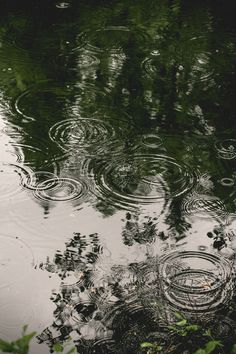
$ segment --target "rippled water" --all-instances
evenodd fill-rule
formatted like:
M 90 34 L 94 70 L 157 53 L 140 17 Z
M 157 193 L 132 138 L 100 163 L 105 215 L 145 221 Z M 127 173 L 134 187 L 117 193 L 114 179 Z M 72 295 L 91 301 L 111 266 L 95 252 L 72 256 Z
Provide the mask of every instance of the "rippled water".
M 141 353 L 140 343 L 149 340 L 161 341 L 168 346 L 172 340 L 166 327 L 174 321 L 176 310 L 191 318 L 201 317 L 227 344 L 234 337 L 236 322 L 235 289 L 236 213 L 236 151 L 235 102 L 236 34 L 231 1 L 223 7 L 218 0 L 213 4 L 159 1 L 118 2 L 100 1 L 79 2 L 71 0 L 34 4 L 5 2 L 0 8 L 3 15 L 0 21 L 0 211 L 1 218 L 0 246 L 0 337 L 13 340 L 18 336 L 24 323 L 39 334 L 32 344 L 32 354 L 48 354 L 56 342 L 65 344 L 69 338 L 80 354 L 128 354 Z M 178 348 L 171 352 L 178 354 Z

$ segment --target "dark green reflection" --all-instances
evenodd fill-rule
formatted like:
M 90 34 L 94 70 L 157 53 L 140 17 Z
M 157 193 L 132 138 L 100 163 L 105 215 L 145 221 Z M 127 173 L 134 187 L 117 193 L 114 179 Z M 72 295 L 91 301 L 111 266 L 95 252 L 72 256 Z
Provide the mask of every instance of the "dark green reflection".
M 203 232 L 206 240 L 212 239 L 211 250 L 221 251 L 229 245 L 235 234 L 228 230 L 235 217 L 236 195 L 235 161 L 236 157 L 235 95 L 236 41 L 233 1 L 223 4 L 221 0 L 191 2 L 182 0 L 134 1 L 83 1 L 70 0 L 63 2 L 55 1 L 30 4 L 26 1 L 1 1 L 0 38 L 0 107 L 5 127 L 2 133 L 8 136 L 21 165 L 26 165 L 31 172 L 22 185 L 50 218 L 51 209 L 63 202 L 79 213 L 85 204 L 107 219 L 123 211 L 121 242 L 128 248 L 150 246 L 157 242 L 168 247 L 177 247 L 187 242 L 196 228 L 207 220 L 211 226 Z M 113 269 L 106 289 L 91 278 L 98 259 L 101 246 L 97 234 L 91 234 L 89 242 L 77 234 L 67 243 L 65 253 L 56 255 L 54 261 L 44 266 L 48 271 L 57 272 L 63 281 L 70 274 L 83 277 L 84 285 L 62 286 L 62 292 L 55 295 L 56 310 L 54 327 L 61 342 L 68 337 L 70 332 L 76 331 L 78 348 L 84 353 L 116 352 L 122 341 L 122 353 L 137 353 L 139 341 L 155 328 L 155 321 L 141 321 L 145 316 L 154 313 L 147 307 L 148 291 L 143 287 L 142 269 L 153 267 L 154 256 L 146 262 Z M 76 324 L 67 323 L 66 307 L 76 292 L 85 293 L 86 300 L 75 306 L 72 321 L 76 318 L 83 324 L 92 321 L 102 334 L 98 339 L 105 338 L 104 346 L 93 347 L 96 335 L 87 340 Z M 98 310 L 102 301 L 107 304 L 107 297 L 115 296 L 115 304 L 119 305 L 117 317 L 109 314 L 113 307 L 110 303 L 105 326 L 102 322 L 105 311 Z M 136 290 L 138 281 L 142 283 L 140 290 L 145 306 L 132 294 L 132 285 Z M 138 335 L 134 344 L 125 336 L 125 332 L 132 336 L 133 327 Z M 54 337 L 46 331 L 40 338 L 53 343 Z M 128 284 L 119 284 L 127 274 Z M 198 245 L 203 251 L 206 245 Z M 155 282 L 149 285 L 153 291 Z M 126 305 L 130 299 L 132 307 Z

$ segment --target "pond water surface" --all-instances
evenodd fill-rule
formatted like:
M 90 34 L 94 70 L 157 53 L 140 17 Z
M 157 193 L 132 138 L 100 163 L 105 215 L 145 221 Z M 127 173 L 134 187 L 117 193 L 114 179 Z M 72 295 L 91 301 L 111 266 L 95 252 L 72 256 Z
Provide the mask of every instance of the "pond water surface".
M 77 1 L 69 0 L 36 4 L 2 2 L 0 24 L 0 212 L 0 338 L 12 340 L 18 336 L 24 323 L 39 334 L 31 349 L 32 354 L 47 354 L 54 343 L 64 342 L 70 337 L 80 353 L 138 353 L 140 344 L 152 333 L 160 333 L 164 320 L 175 310 L 219 316 L 220 310 L 231 304 L 230 322 L 235 318 L 233 278 L 236 243 L 236 75 L 236 32 L 231 1 L 226 5 L 221 1 L 208 2 L 168 1 Z

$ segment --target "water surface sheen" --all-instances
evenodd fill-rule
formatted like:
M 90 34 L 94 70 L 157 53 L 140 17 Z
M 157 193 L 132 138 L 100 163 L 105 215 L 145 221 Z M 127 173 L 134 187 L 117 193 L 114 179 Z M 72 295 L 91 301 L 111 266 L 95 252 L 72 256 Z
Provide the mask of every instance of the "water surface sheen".
M 32 354 L 49 354 L 55 343 L 65 344 L 69 338 L 80 354 L 139 354 L 141 341 L 161 341 L 175 353 L 179 354 L 166 333 L 167 326 L 174 321 L 174 312 L 180 311 L 191 317 L 205 315 L 216 324 L 213 329 L 229 342 L 236 329 L 236 312 L 234 291 L 236 238 L 236 130 L 235 122 L 236 58 L 236 30 L 232 7 L 233 1 L 189 2 L 183 0 L 133 1 L 43 1 L 30 3 L 24 0 L 19 3 L 3 1 L 0 7 L 2 15 L 0 21 L 0 210 L 1 219 L 0 247 L 0 337 L 13 340 L 20 334 L 21 325 L 27 324 L 39 334 L 32 344 Z

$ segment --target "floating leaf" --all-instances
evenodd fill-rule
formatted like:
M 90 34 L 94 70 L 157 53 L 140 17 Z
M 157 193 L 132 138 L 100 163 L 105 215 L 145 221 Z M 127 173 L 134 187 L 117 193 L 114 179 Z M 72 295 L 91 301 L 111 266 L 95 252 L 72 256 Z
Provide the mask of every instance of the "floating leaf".
M 63 350 L 63 346 L 59 343 L 55 343 L 53 346 L 53 350 L 56 352 L 62 352 Z
M 222 343 L 219 341 L 218 341 L 212 340 L 214 341 L 210 341 L 206 344 L 205 348 L 205 352 L 206 354 L 210 354 L 218 347 L 222 347 Z
M 203 349 L 199 349 L 193 354 L 206 354 L 205 350 Z
M 180 327 L 186 326 L 187 322 L 187 321 L 188 320 L 184 319 L 174 324 L 177 326 Z
M 212 337 L 211 336 L 211 331 L 212 330 L 208 329 L 204 332 L 204 336 Z
M 141 344 L 141 348 L 152 348 L 154 345 L 152 343 L 148 342 L 144 342 L 142 343 Z
M 187 326 L 186 327 L 187 332 L 188 331 L 195 332 L 199 330 L 200 328 L 200 326 L 198 325 L 189 325 Z

